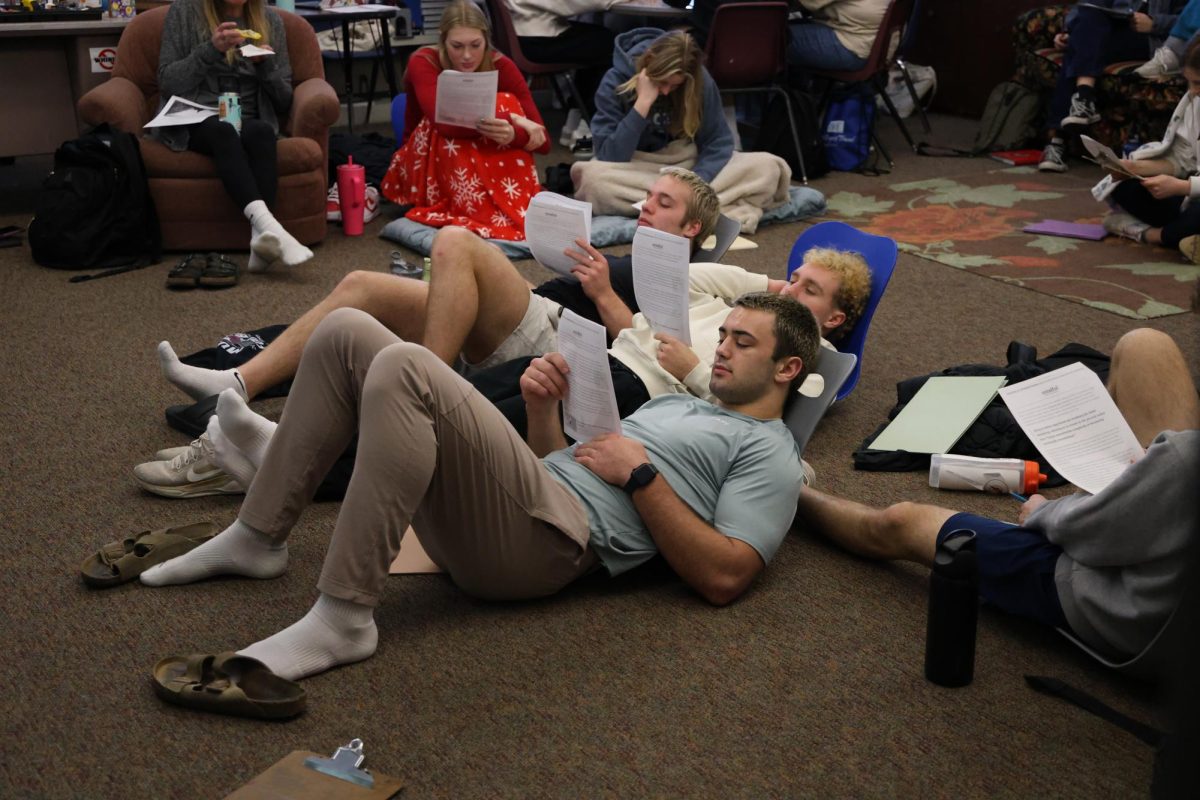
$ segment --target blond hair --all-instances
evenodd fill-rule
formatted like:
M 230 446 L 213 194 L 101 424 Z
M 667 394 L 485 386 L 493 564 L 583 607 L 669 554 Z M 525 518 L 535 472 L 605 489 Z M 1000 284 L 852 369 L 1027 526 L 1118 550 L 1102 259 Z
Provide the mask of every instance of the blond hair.
M 657 38 L 636 58 L 634 76 L 616 88 L 619 94 L 636 94 L 638 74 L 644 69 L 652 81 L 661 82 L 675 75 L 681 75 L 685 82 L 667 97 L 671 106 L 670 121 L 670 131 L 673 136 L 683 136 L 692 140 L 700 127 L 703 110 L 703 53 L 696 42 L 686 31 L 677 30 L 665 33 Z
M 439 35 L 437 49 L 441 67 L 448 70 L 452 65 L 446 47 L 446 39 L 453 28 L 460 27 L 480 30 L 485 40 L 485 52 L 476 71 L 483 72 L 495 70 L 490 25 L 486 17 L 476 4 L 467 0 L 457 0 L 448 6 L 443 12 L 439 26 Z
M 708 183 L 695 173 L 682 167 L 669 166 L 660 169 L 660 174 L 671 176 L 689 189 L 689 196 L 685 208 L 685 224 L 695 221 L 700 222 L 701 228 L 692 241 L 693 253 L 714 232 L 720 213 L 720 202 L 715 192 Z
M 830 338 L 841 338 L 848 334 L 861 317 L 870 295 L 872 278 L 870 268 L 862 255 L 854 251 L 846 251 L 825 247 L 812 247 L 804 255 L 801 263 L 810 263 L 823 268 L 838 276 L 839 286 L 833 297 L 834 305 L 845 314 L 845 321 L 832 333 Z
M 248 0 L 244 9 L 245 25 L 251 30 L 258 32 L 262 38 L 254 42 L 254 44 L 267 47 L 270 43 L 270 26 L 268 22 L 265 0 Z M 222 0 L 204 0 L 202 5 L 205 19 L 209 27 L 210 36 L 223 21 L 223 15 L 218 8 L 218 3 Z M 227 63 L 231 64 L 238 58 L 238 48 L 230 48 L 224 55 Z

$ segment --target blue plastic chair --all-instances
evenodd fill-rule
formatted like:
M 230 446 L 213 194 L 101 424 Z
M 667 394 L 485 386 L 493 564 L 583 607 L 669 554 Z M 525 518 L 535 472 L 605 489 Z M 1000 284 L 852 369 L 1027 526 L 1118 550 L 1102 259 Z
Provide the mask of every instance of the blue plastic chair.
M 897 244 L 892 239 L 865 233 L 847 224 L 835 220 L 816 224 L 801 234 L 795 243 L 788 258 L 788 277 L 802 263 L 804 254 L 813 247 L 828 247 L 861 253 L 873 274 L 871 292 L 862 316 L 849 334 L 834 344 L 840 352 L 853 354 L 858 358 L 854 370 L 838 392 L 837 401 L 847 397 L 858 382 L 866 337 L 872 317 L 894 270 L 898 254 Z

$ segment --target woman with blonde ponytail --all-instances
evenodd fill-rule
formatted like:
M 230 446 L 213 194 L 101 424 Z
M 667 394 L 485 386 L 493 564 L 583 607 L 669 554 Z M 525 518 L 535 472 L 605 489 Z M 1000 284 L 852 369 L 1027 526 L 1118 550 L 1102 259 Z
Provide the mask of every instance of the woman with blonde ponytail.
M 616 40 L 613 68 L 606 74 L 596 95 L 596 112 L 591 123 L 595 158 L 600 161 L 627 162 L 634 160 L 636 151 L 656 152 L 675 140 L 694 141 L 698 152 L 692 171 L 710 183 L 733 154 L 733 138 L 723 113 L 719 91 L 703 65 L 703 53 L 689 34 L 683 31 L 664 32 L 651 28 L 638 28 L 619 35 Z
M 192 150 L 212 157 L 218 174 L 237 207 L 242 209 L 251 226 L 249 271 L 262 271 L 278 260 L 291 267 L 312 259 L 312 252 L 289 234 L 271 213 L 278 189 L 276 139 L 292 105 L 292 76 L 283 21 L 263 0 L 174 0 L 164 22 L 157 78 L 161 107 L 174 95 L 205 106 L 217 107 L 219 94 L 230 92 L 238 94 L 241 114 L 241 131 L 214 116 L 192 125 L 151 128 L 150 134 L 174 151 Z M 250 42 L 273 52 L 269 55 L 243 56 L 239 48 Z

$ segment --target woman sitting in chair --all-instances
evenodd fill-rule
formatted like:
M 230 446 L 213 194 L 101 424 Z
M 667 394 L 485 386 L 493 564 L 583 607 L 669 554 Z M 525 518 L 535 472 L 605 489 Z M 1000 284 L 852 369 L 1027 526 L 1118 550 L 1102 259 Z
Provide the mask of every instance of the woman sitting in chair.
M 286 118 L 292 103 L 292 82 L 284 26 L 280 17 L 261 0 L 175 0 L 167 14 L 163 29 L 158 75 L 160 109 L 174 95 L 205 106 L 216 107 L 221 93 L 231 92 L 239 96 L 241 128 L 214 115 L 196 124 L 152 128 L 149 134 L 174 151 L 192 150 L 212 157 L 223 186 L 251 223 L 249 271 L 263 271 L 277 260 L 293 267 L 311 259 L 313 253 L 284 229 L 271 212 L 277 193 L 277 166 L 276 143 L 281 120 Z M 243 56 L 239 49 L 248 42 L 273 51 L 270 55 Z
M 395 203 L 412 206 L 405 217 L 435 227 L 454 225 L 468 228 L 483 237 L 515 241 L 525 240 L 523 216 L 530 199 L 541 189 L 532 152 L 548 153 L 549 145 L 545 127 L 519 70 L 512 61 L 491 47 L 489 23 L 476 5 L 461 0 L 450 5 L 441 18 L 438 46 L 419 49 L 410 59 L 405 77 L 407 96 L 404 142 L 396 153 L 381 186 L 383 196 Z M 499 71 L 495 116 L 479 120 L 473 128 L 435 122 L 438 77 L 444 69 L 462 72 Z
M 798 0 L 806 15 L 802 21 L 789 24 L 788 62 L 796 67 L 833 71 L 856 71 L 865 66 L 885 14 L 892 0 Z
M 694 40 L 684 31 L 663 32 L 653 28 L 638 28 L 617 36 L 612 69 L 606 74 L 596 95 L 596 111 L 591 124 L 595 158 L 600 161 L 629 162 L 635 159 L 637 151 L 657 152 L 679 139 L 694 141 L 697 151 L 692 171 L 710 184 L 733 154 L 733 138 L 723 113 L 719 90 L 703 65 L 703 54 Z

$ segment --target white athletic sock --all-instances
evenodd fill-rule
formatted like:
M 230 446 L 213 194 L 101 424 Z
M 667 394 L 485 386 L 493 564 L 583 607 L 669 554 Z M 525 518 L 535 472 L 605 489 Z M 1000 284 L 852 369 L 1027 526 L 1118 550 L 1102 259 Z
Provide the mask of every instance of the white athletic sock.
M 209 420 L 206 432 L 212 447 L 212 459 L 224 472 L 233 477 L 243 489 L 248 490 L 257 472 L 257 466 L 229 440 L 222 430 L 218 417 L 214 415 Z
M 216 408 L 216 416 L 220 421 L 220 429 L 226 439 L 245 455 L 256 469 L 261 465 L 272 437 L 277 427 L 276 423 L 254 412 L 239 393 L 224 390 L 219 396 Z
M 287 266 L 296 266 L 313 258 L 312 251 L 297 241 L 275 218 L 264 201 L 259 200 L 248 203 L 243 212 L 252 225 L 251 251 L 265 261 L 270 262 L 280 258 Z
M 372 607 L 336 598 L 322 593 L 308 613 L 291 626 L 238 652 L 261 661 L 276 674 L 290 680 L 296 680 L 322 672 L 336 666 L 366 659 L 376 651 L 378 635 Z
M 245 385 L 237 369 L 217 370 L 190 366 L 181 362 L 168 341 L 161 341 L 157 349 L 161 367 L 167 380 L 183 391 L 195 400 L 199 400 L 227 389 L 232 389 L 243 398 L 247 397 Z
M 266 272 L 271 266 L 274 260 L 277 260 L 278 255 L 275 255 L 271 260 L 259 255 L 256 251 L 251 250 L 247 265 L 247 271 L 253 273 L 259 273 Z M 269 238 L 277 243 L 277 239 L 271 234 Z M 259 245 L 262 246 L 261 240 Z
M 146 570 L 140 577 L 142 583 L 152 586 L 161 586 L 188 583 L 218 575 L 239 575 L 263 579 L 278 577 L 286 570 L 288 555 L 286 543 L 275 543 L 267 536 L 236 519 L 230 526 L 215 537 L 189 552 Z

